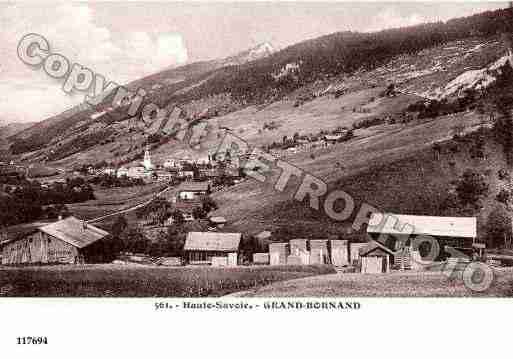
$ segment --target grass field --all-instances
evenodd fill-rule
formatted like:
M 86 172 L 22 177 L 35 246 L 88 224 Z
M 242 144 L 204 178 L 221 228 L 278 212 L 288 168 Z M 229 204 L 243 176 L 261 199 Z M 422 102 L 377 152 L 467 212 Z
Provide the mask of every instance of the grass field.
M 66 204 L 73 214 L 79 218 L 88 220 L 129 208 L 138 204 L 152 199 L 155 194 L 167 186 L 162 183 L 152 183 L 147 185 L 124 188 L 110 188 L 104 189 L 96 187 L 94 192 L 96 199 L 82 203 Z
M 233 296 L 254 297 L 509 297 L 513 296 L 513 268 L 495 270 L 495 280 L 489 289 L 483 292 L 474 292 L 466 288 L 461 278 L 450 278 L 439 272 L 398 272 L 386 274 L 372 274 L 350 273 L 332 274 L 292 280 L 271 284 L 267 286 L 250 290 Z
M 266 285 L 275 282 L 336 272 L 331 266 L 267 266 L 223 268 L 201 267 L 178 267 L 174 268 L 112 265 L 60 266 L 15 268 L 0 268 L 0 296 L 21 297 L 189 297 L 215 297 Z

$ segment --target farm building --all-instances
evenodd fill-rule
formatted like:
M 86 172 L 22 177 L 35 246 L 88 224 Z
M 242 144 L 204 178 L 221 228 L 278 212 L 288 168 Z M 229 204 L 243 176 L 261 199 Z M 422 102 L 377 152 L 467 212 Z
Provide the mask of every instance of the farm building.
M 7 265 L 23 264 L 50 263 L 66 263 L 70 264 L 83 263 L 99 262 L 103 260 L 103 240 L 109 236 L 109 233 L 73 217 L 68 218 L 49 224 L 40 227 L 36 227 L 31 230 L 15 238 L 2 243 L 2 264 Z
M 236 266 L 238 262 L 238 254 L 242 235 L 239 233 L 202 232 L 201 232 L 188 232 L 184 246 L 185 260 L 190 264 L 199 264 L 219 266 Z
M 386 247 L 375 241 L 370 241 L 366 246 L 359 249 L 359 254 L 361 262 L 361 273 L 386 273 L 390 271 L 391 263 L 394 254 L 391 250 Z
M 196 200 L 200 200 L 205 196 L 209 194 L 210 190 L 210 186 L 209 182 L 184 182 L 180 184 L 177 190 L 177 202 L 181 201 Z
M 396 251 L 402 249 L 404 255 L 396 255 L 395 260 L 400 262 L 401 266 L 405 266 L 411 264 L 411 255 L 419 255 L 424 258 L 431 250 L 431 246 L 427 240 L 434 238 L 439 246 L 440 250 L 436 259 L 442 260 L 450 256 L 448 252 L 448 248 L 452 248 L 471 256 L 473 251 L 473 246 L 475 242 L 477 229 L 477 221 L 475 217 L 442 217 L 388 214 L 373 213 L 370 218 L 367 230 L 368 235 L 391 249 Z M 423 243 L 414 252 L 412 249 L 415 238 L 419 242 L 424 239 Z

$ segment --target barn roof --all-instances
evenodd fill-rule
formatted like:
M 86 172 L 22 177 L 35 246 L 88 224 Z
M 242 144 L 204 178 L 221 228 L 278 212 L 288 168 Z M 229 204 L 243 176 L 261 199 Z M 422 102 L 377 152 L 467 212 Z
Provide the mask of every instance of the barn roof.
M 367 229 L 368 233 L 406 234 L 468 238 L 476 238 L 477 219 L 474 217 L 446 217 L 428 216 L 408 215 L 372 213 Z
M 1 247 L 7 244 L 15 241 L 23 237 L 36 232 L 42 226 L 52 222 L 31 222 L 33 223 L 28 223 L 16 225 L 1 229 L 0 234 L 0 247 Z
M 39 229 L 45 233 L 72 245 L 79 248 L 83 248 L 109 235 L 109 233 L 89 224 L 85 224 L 85 222 L 74 217 L 69 217 L 65 219 L 42 227 Z
M 200 191 L 207 191 L 209 187 L 209 183 L 208 181 L 204 181 L 202 182 L 183 182 L 179 185 L 178 190 L 178 192 L 183 191 L 193 191 L 191 192 Z
M 241 233 L 231 233 L 209 232 L 188 232 L 183 250 L 217 251 L 226 252 L 234 252 L 238 251 L 241 239 Z

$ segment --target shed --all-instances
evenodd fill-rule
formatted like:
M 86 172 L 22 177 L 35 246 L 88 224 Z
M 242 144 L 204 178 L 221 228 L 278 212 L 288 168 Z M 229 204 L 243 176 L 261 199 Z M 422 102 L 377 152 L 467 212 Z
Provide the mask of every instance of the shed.
M 184 251 L 186 256 L 186 261 L 190 264 L 198 264 L 213 265 L 213 260 L 216 264 L 220 263 L 219 257 L 227 257 L 227 265 L 232 266 L 236 266 L 237 264 L 239 248 L 242 236 L 241 233 L 200 232 L 189 232 L 187 235 L 184 247 Z M 215 260 L 212 259 L 216 256 Z
M 386 273 L 390 271 L 391 258 L 393 258 L 394 254 L 391 250 L 386 247 L 375 241 L 371 241 L 365 246 L 359 249 L 359 255 L 361 259 L 361 273 Z
M 46 225 L 38 227 L 27 233 L 17 238 L 2 243 L 2 264 L 9 265 L 19 264 L 52 263 L 90 263 L 103 261 L 104 254 L 102 243 L 109 233 L 87 223 L 74 217 L 68 217 L 68 218 Z

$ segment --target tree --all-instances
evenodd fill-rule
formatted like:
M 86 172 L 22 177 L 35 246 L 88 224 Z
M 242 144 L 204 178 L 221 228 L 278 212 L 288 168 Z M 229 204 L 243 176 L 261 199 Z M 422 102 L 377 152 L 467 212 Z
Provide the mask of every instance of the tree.
M 499 190 L 501 191 L 497 194 L 496 199 L 497 201 L 502 203 L 506 205 L 508 205 L 511 197 L 511 193 L 507 190 L 503 188 L 503 189 Z
M 202 207 L 205 212 L 208 213 L 219 208 L 217 204 L 210 196 L 207 196 L 202 199 Z
M 461 204 L 465 206 L 468 205 L 476 206 L 478 201 L 487 193 L 489 187 L 485 180 L 483 175 L 474 171 L 470 169 L 467 169 L 460 178 L 457 183 L 456 187 L 456 191 L 459 200 Z
M 176 226 L 178 226 L 178 227 L 184 224 L 185 220 L 184 214 L 178 209 L 174 210 L 171 215 Z
M 512 225 L 510 213 L 506 209 L 503 205 L 498 205 L 491 211 L 488 217 L 487 226 L 486 243 L 488 248 L 495 248 L 504 247 L 507 243 L 511 243 L 512 233 Z
M 119 215 L 116 219 L 111 228 L 111 233 L 113 237 L 119 237 L 120 234 L 127 228 L 128 224 L 127 220 L 126 219 L 123 215 Z
M 202 219 L 206 218 L 207 214 L 207 212 L 201 207 L 195 207 L 192 212 L 194 219 Z
M 185 242 L 185 233 L 181 233 L 179 226 L 171 226 L 168 228 L 167 239 L 166 250 L 166 254 L 172 256 L 183 256 L 183 249 Z

